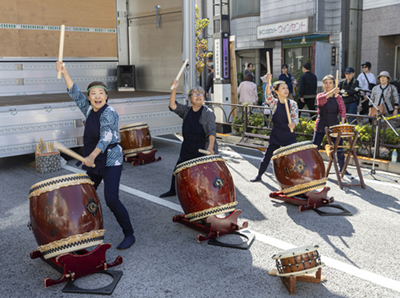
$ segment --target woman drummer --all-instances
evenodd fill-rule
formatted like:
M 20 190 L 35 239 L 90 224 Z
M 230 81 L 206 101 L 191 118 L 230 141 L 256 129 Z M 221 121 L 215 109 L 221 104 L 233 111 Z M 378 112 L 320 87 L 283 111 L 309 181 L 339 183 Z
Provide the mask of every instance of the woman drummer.
M 299 123 L 297 103 L 295 101 L 288 99 L 289 91 L 288 85 L 283 81 L 278 81 L 273 84 L 273 96 L 270 89 L 272 75 L 267 73 L 267 85 L 265 91 L 265 104 L 268 104 L 271 110 L 272 114 L 273 129 L 272 129 L 267 149 L 260 164 L 257 176 L 249 181 L 254 182 L 261 181 L 263 173 L 267 170 L 269 163 L 274 151 L 282 146 L 286 146 L 297 142 L 295 133 L 290 131 L 292 129 Z M 286 101 L 288 103 L 290 114 L 291 122 L 289 125 L 285 104 Z
M 122 169 L 122 148 L 116 143 L 119 141 L 118 126 L 119 117 L 116 111 L 111 107 L 107 105 L 108 95 L 106 85 L 102 82 L 93 82 L 87 87 L 88 98 L 86 98 L 71 78 L 65 66 L 61 62 L 57 62 L 56 67 L 63 75 L 70 96 L 76 103 L 86 118 L 84 134 L 84 143 L 83 154 L 85 158 L 82 168 L 86 170 L 87 174 L 94 183 L 95 190 L 104 179 L 104 194 L 106 203 L 113 213 L 122 229 L 125 237 L 123 241 L 117 246 L 117 249 L 127 249 L 135 243 L 134 231 L 130 219 L 129 215 L 125 207 L 119 199 L 119 186 Z M 91 166 L 96 165 L 94 168 Z
M 337 93 L 341 92 L 339 88 L 335 88 L 335 78 L 331 75 L 327 75 L 322 79 L 324 92 L 317 94 L 316 101 L 317 99 L 318 115 L 315 125 L 313 139 L 313 144 L 317 145 L 319 150 L 325 134 L 325 127 L 335 126 L 339 124 L 338 115 L 340 115 L 343 124 L 346 123 L 346 108 L 342 97 Z M 344 151 L 341 147 L 337 151 L 337 157 L 339 165 L 340 171 L 341 171 L 344 165 Z M 347 177 L 351 177 L 350 173 L 346 172 Z M 341 138 L 339 145 L 341 146 L 343 142 Z M 337 138 L 332 138 L 334 144 Z
M 175 99 L 177 87 L 179 83 L 175 78 L 171 84 L 174 88 L 170 96 L 169 109 L 183 119 L 182 130 L 183 140 L 177 165 L 188 160 L 204 156 L 203 154 L 198 152 L 198 149 L 205 149 L 210 152 L 211 155 L 218 153 L 218 145 L 216 141 L 216 131 L 215 116 L 212 110 L 203 105 L 205 92 L 199 85 L 190 90 L 189 95 L 189 99 L 191 103 L 191 107 L 177 103 Z M 173 174 L 169 191 L 160 195 L 161 198 L 172 196 L 176 196 L 175 181 L 175 177 Z

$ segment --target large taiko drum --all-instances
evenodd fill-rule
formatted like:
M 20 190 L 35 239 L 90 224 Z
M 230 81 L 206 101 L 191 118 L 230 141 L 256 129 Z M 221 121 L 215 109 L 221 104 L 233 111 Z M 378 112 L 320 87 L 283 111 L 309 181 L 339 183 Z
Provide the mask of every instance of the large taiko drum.
M 43 181 L 33 185 L 30 190 L 29 198 L 30 202 L 30 224 L 39 247 L 38 248 L 44 258 L 48 259 L 64 253 L 76 251 L 101 244 L 104 238 L 102 211 L 98 197 L 89 176 L 85 174 L 71 174 L 57 177 Z
M 235 191 L 232 177 L 222 157 L 218 155 L 211 155 L 190 160 L 177 165 L 174 175 L 176 176 L 176 190 L 181 205 L 185 213 L 185 218 L 190 221 L 194 221 L 215 215 L 234 211 L 237 204 L 235 200 Z
M 312 273 L 325 266 L 325 264 L 321 262 L 320 256 L 317 250 L 320 246 L 317 245 L 313 246 L 305 246 L 287 250 L 279 253 L 272 256 L 272 258 L 276 260 L 276 264 L 278 271 L 277 275 L 282 277 L 295 276 L 299 276 Z
M 150 150 L 153 148 L 152 141 L 149 129 L 149 126 L 145 123 L 136 123 L 120 127 L 120 131 L 121 146 L 123 149 L 123 154 L 127 157 L 132 157 L 136 156 L 138 152 L 145 152 Z
M 287 197 L 305 193 L 309 191 L 324 187 L 328 178 L 325 177 L 325 168 L 323 160 L 315 145 L 309 141 L 304 141 L 282 147 L 274 151 L 272 159 L 274 172 L 278 183 Z

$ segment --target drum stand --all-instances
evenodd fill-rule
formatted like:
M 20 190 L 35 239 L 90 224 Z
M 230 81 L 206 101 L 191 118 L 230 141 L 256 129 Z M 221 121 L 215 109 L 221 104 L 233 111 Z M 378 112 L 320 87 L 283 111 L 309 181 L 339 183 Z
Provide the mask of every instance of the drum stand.
M 30 252 L 31 259 L 40 258 L 62 274 L 61 278 L 57 280 L 53 280 L 48 277 L 44 279 L 45 288 L 68 281 L 73 281 L 80 277 L 95 273 L 105 273 L 114 277 L 114 282 L 107 287 L 99 289 L 93 289 L 87 290 L 76 288 L 74 292 L 81 292 L 85 293 L 104 294 L 111 295 L 122 274 L 122 271 L 105 271 L 109 268 L 122 264 L 123 260 L 122 256 L 118 256 L 113 263 L 109 264 L 106 262 L 105 257 L 106 252 L 112 245 L 108 243 L 103 243 L 98 245 L 94 250 L 88 251 L 84 249 L 73 253 L 65 253 L 53 258 L 45 259 L 42 255 L 40 251 L 36 250 Z M 71 288 L 70 283 L 67 287 Z
M 321 269 L 323 268 L 319 268 L 315 274 L 307 274 L 299 276 L 295 276 L 285 277 L 280 276 L 281 280 L 289 292 L 290 295 L 295 295 L 296 293 L 296 281 L 299 281 L 313 283 L 322 283 L 320 282 L 327 280 L 326 276 L 322 276 L 322 272 Z M 277 269 L 273 269 L 269 271 L 269 275 L 277 276 L 278 271 Z
M 184 214 L 180 215 L 173 216 L 173 222 L 177 222 L 199 231 L 208 235 L 204 236 L 198 233 L 197 240 L 199 242 L 216 238 L 226 234 L 234 233 L 244 237 L 248 239 L 247 243 L 233 244 L 224 244 L 220 242 L 216 243 L 208 243 L 216 245 L 225 246 L 234 248 L 247 249 L 250 245 L 253 239 L 254 239 L 254 235 L 249 237 L 245 234 L 239 233 L 237 232 L 248 227 L 248 223 L 246 220 L 241 227 L 237 223 L 238 218 L 242 211 L 240 210 L 235 210 L 226 217 L 222 218 L 218 217 L 214 215 L 204 219 L 196 221 L 190 221 L 186 219 Z
M 153 162 L 161 160 L 161 157 L 155 158 L 155 153 L 158 151 L 155 149 L 153 149 L 147 152 L 138 152 L 136 157 L 125 157 L 124 155 L 124 160 L 130 162 L 131 162 L 132 166 L 139 165 L 147 164 Z
M 326 171 L 326 177 L 328 177 L 330 169 L 333 163 L 336 174 L 338 182 L 340 189 L 343 189 L 344 186 L 361 186 L 364 190 L 366 187 L 362 175 L 355 148 L 355 145 L 358 138 L 358 133 L 359 132 L 355 131 L 354 135 L 343 135 L 343 138 L 347 137 L 349 144 L 349 153 L 346 158 L 345 163 L 343 167 L 342 172 L 339 171 L 337 159 L 336 155 L 340 140 L 342 137 L 342 133 L 340 130 L 336 138 L 335 144 L 333 144 L 330 133 L 329 128 L 325 126 L 325 130 L 328 142 L 326 149 L 327 154 L 330 159 Z M 354 161 L 357 171 L 360 183 L 358 184 L 343 184 L 342 179 L 345 173 L 350 160 L 351 156 L 353 156 Z M 346 145 L 342 147 L 347 147 Z
M 299 212 L 317 208 L 334 202 L 334 197 L 328 198 L 327 192 L 331 189 L 329 187 L 325 187 L 321 192 L 310 191 L 304 194 L 299 195 L 295 197 L 287 197 L 282 191 L 274 192 L 270 193 L 270 197 L 285 201 L 285 202 L 296 205 L 299 205 Z

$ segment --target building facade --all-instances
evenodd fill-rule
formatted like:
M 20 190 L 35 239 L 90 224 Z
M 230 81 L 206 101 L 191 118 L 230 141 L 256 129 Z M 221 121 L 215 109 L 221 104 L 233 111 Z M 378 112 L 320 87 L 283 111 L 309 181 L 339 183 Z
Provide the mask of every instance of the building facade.
M 400 0 L 394 0 L 378 1 L 370 0 L 364 0 L 363 6 L 362 29 L 362 39 L 361 62 L 369 61 L 373 65 L 371 70 L 375 75 L 384 70 L 389 71 L 392 79 L 396 79 L 400 77 L 400 27 L 398 23 L 400 12 Z
M 270 52 L 271 62 L 271 71 L 276 79 L 281 73 L 281 64 L 287 64 L 290 72 L 297 78 L 302 74 L 302 65 L 307 62 L 311 62 L 313 71 L 320 81 L 326 74 L 335 74 L 338 69 L 340 73 L 344 68 L 351 66 L 356 68 L 360 61 L 359 53 L 361 48 L 360 38 L 358 32 L 361 26 L 362 0 L 349 1 L 331 0 L 291 0 L 287 1 L 265 0 L 251 0 L 247 1 L 231 0 L 231 34 L 236 36 L 236 50 L 238 65 L 238 73 L 242 70 L 245 62 L 251 62 L 255 65 L 256 77 L 264 74 L 267 70 L 266 59 L 266 51 Z M 261 83 L 257 78 L 257 83 Z

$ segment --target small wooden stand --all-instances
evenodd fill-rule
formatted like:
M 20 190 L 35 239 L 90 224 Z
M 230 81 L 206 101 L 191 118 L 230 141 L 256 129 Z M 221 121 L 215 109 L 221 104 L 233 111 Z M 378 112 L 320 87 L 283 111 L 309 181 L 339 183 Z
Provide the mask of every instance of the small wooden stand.
M 322 276 L 322 272 L 321 269 L 323 268 L 319 268 L 316 272 L 315 274 L 307 274 L 299 276 L 295 276 L 285 277 L 280 276 L 281 279 L 283 283 L 288 290 L 290 295 L 295 295 L 296 293 L 296 281 L 299 281 L 313 283 L 320 283 L 323 281 L 327 280 L 326 276 Z M 277 269 L 273 269 L 269 271 L 269 275 L 277 276 L 278 271 Z
M 185 225 L 189 227 L 197 230 L 208 235 L 204 236 L 198 233 L 197 240 L 199 242 L 219 237 L 225 234 L 229 234 L 240 230 L 248 227 L 248 223 L 246 220 L 241 227 L 237 223 L 238 218 L 242 211 L 240 210 L 235 210 L 228 216 L 224 218 L 220 218 L 216 216 L 211 216 L 205 219 L 196 221 L 190 221 L 185 218 L 185 215 L 179 215 L 173 216 L 173 222 L 177 222 Z
M 339 146 L 340 139 L 342 138 L 342 133 L 340 130 L 335 142 L 335 144 L 333 144 L 329 129 L 328 127 L 325 127 L 326 137 L 327 135 L 328 145 L 333 149 L 327 153 L 330 158 L 326 171 L 326 177 L 328 177 L 331 166 L 334 165 L 334 167 L 340 189 L 343 189 L 344 186 L 360 186 L 364 189 L 366 188 L 361 171 L 356 152 L 355 147 L 356 142 L 358 138 L 358 133 L 359 132 L 355 131 L 354 135 L 344 135 L 343 138 L 347 137 L 349 144 L 349 154 L 348 154 L 343 167 L 342 172 L 339 171 L 337 158 L 336 157 L 337 150 Z M 350 160 L 351 156 L 353 156 L 359 179 L 360 183 L 358 184 L 345 184 L 341 181 L 345 173 Z
M 57 280 L 54 280 L 47 277 L 44 280 L 44 284 L 46 288 L 57 284 L 69 281 L 73 281 L 80 277 L 106 270 L 109 268 L 122 264 L 123 260 L 122 256 L 118 256 L 114 262 L 110 264 L 106 263 L 105 256 L 106 252 L 112 245 L 108 243 L 102 243 L 90 252 L 86 250 L 82 250 L 72 253 L 65 253 L 53 258 L 45 259 L 42 255 L 40 251 L 36 250 L 30 252 L 31 259 L 40 258 L 62 274 L 61 278 Z
M 131 162 L 132 166 L 138 165 L 142 165 L 157 161 L 161 160 L 161 157 L 155 158 L 155 153 L 158 151 L 155 149 L 150 150 L 152 151 L 146 152 L 138 152 L 136 157 L 124 157 L 124 160 L 130 162 Z
M 282 191 L 274 192 L 270 193 L 269 197 L 273 198 L 285 201 L 285 202 L 296 205 L 299 205 L 299 212 L 314 209 L 334 202 L 334 197 L 328 198 L 327 192 L 331 189 L 329 187 L 325 187 L 321 192 L 310 191 L 304 194 L 299 195 L 295 197 L 287 197 Z

